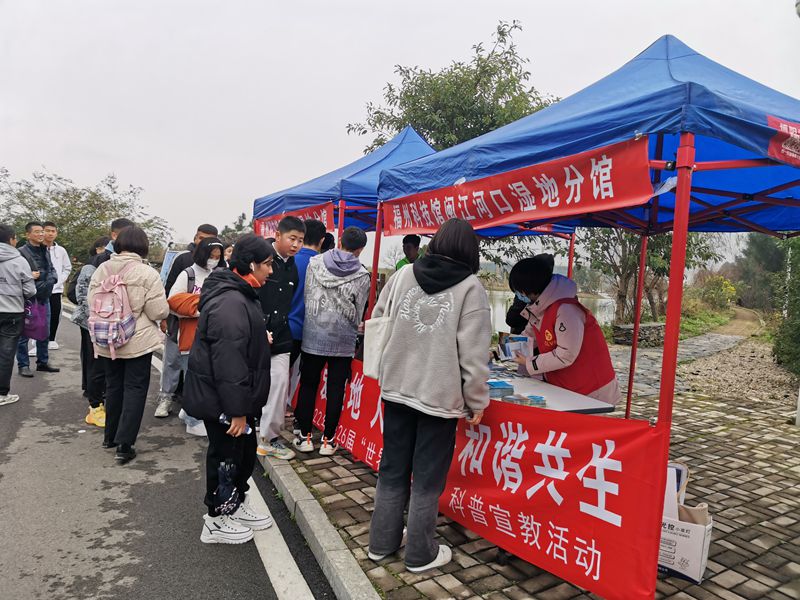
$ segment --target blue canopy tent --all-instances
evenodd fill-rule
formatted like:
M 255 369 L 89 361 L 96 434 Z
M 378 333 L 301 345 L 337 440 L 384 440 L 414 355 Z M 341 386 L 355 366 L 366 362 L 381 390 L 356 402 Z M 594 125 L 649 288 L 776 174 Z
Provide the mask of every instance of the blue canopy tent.
M 374 229 L 376 218 L 377 192 L 378 178 L 381 171 L 434 153 L 433 149 L 411 126 L 407 126 L 383 146 L 347 165 L 299 185 L 254 200 L 253 219 L 257 220 L 305 210 L 327 203 L 338 204 L 339 211 L 335 219 L 340 231 L 344 226 L 355 225 L 365 229 Z
M 619 227 L 641 235 L 640 275 L 644 273 L 648 235 L 673 231 L 666 328 L 656 430 L 670 436 L 688 231 L 742 232 L 755 231 L 783 238 L 800 235 L 800 101 L 766 87 L 703 56 L 672 36 L 664 36 L 612 74 L 554 105 L 487 134 L 419 160 L 382 172 L 378 194 L 382 205 L 378 232 L 393 219 L 396 229 L 426 230 L 419 220 L 410 220 L 397 209 L 403 206 L 427 207 L 423 202 L 463 197 L 467 212 L 478 206 L 465 191 L 478 189 L 478 181 L 508 182 L 508 173 L 527 172 L 558 159 L 572 159 L 602 149 L 635 144 L 644 151 L 641 166 L 630 177 L 643 177 L 650 190 L 610 209 L 596 200 L 548 211 L 544 201 L 554 197 L 544 185 L 533 206 L 509 215 L 476 222 L 476 229 L 507 225 L 513 216 L 525 229 L 552 222 L 573 227 Z M 626 417 L 629 417 L 644 278 L 639 276 Z M 665 447 L 662 463 L 666 467 L 667 451 Z M 665 476 L 659 480 L 663 490 Z

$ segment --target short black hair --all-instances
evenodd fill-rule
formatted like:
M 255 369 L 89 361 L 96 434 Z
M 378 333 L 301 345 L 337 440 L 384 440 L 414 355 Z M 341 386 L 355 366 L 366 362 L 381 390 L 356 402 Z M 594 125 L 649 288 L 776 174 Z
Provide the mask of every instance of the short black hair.
M 428 253 L 437 255 L 444 256 L 468 266 L 473 274 L 477 273 L 480 267 L 480 258 L 478 238 L 472 226 L 464 219 L 452 218 L 441 225 L 428 247 Z
M 365 247 L 367 243 L 367 237 L 365 232 L 357 226 L 349 226 L 344 231 L 341 238 L 342 249 L 352 252 Z
M 10 244 L 11 239 L 16 238 L 16 234 L 14 229 L 10 226 L 4 224 L 0 224 L 0 243 Z
M 246 275 L 252 272 L 250 266 L 251 263 L 261 263 L 274 256 L 275 254 L 272 244 L 268 243 L 265 239 L 255 234 L 246 234 L 239 239 L 234 246 L 233 252 L 230 261 L 230 268 L 237 271 L 241 275 Z
M 112 221 L 110 228 L 112 232 L 119 232 L 126 227 L 130 227 L 135 225 L 135 223 L 129 219 L 125 218 L 119 218 Z
M 114 243 L 114 249 L 115 253 L 130 252 L 138 255 L 145 260 L 149 253 L 149 240 L 144 230 L 135 225 L 131 225 L 122 229 L 119 233 Z
M 199 233 L 202 233 L 216 237 L 218 234 L 218 229 L 214 226 L 210 224 L 202 224 L 198 226 L 196 231 Z
M 420 243 L 421 245 L 421 240 L 420 236 L 413 234 L 408 234 L 403 237 L 402 241 L 402 245 L 411 244 L 419 249 Z
M 306 219 L 304 223 L 305 227 L 305 233 L 304 244 L 316 246 L 318 244 L 322 241 L 326 234 L 326 227 L 324 223 L 315 219 Z
M 223 244 L 217 237 L 208 237 L 200 241 L 195 248 L 193 255 L 193 262 L 203 268 L 207 268 L 207 263 L 212 251 L 215 247 L 219 249 L 222 254 L 223 250 Z M 224 256 L 220 256 L 220 261 L 224 260 Z
M 44 227 L 52 227 L 57 229 L 57 225 L 52 221 L 44 221 L 42 225 Z
M 287 233 L 291 231 L 298 231 L 304 233 L 306 232 L 306 227 L 302 220 L 294 216 L 285 216 L 280 221 L 278 225 L 278 231 L 281 233 Z
M 519 291 L 524 294 L 532 293 L 541 294 L 550 282 L 552 278 L 554 267 L 554 255 L 544 253 L 532 257 L 526 258 L 518 262 L 511 270 L 508 279 L 510 289 L 515 292 Z
M 107 236 L 102 236 L 94 241 L 90 249 L 89 256 L 90 260 L 96 256 L 96 250 L 99 248 L 105 248 L 108 244 L 111 239 Z
M 335 238 L 332 233 L 328 232 L 324 236 L 320 251 L 323 253 L 334 248 L 335 248 Z
M 42 223 L 38 221 L 30 221 L 32 222 L 28 222 L 25 226 L 25 229 L 26 233 L 30 233 L 30 232 L 32 228 L 37 226 L 39 227 L 43 227 Z

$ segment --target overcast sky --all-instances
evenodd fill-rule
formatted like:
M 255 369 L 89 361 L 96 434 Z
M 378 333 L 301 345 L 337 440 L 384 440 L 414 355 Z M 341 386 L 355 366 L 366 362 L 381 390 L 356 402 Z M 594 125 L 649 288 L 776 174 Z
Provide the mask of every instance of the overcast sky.
M 565 97 L 611 72 L 665 33 L 674 34 L 699 52 L 758 81 L 790 95 L 800 98 L 800 22 L 792 0 L 579 1 L 427 0 L 380 1 L 324 0 L 294 2 L 173 0 L 0 0 L 0 163 L 19 179 L 42 167 L 87 186 L 114 172 L 122 183 L 144 187 L 143 199 L 154 213 L 167 218 L 180 240 L 190 237 L 197 223 L 208 221 L 223 227 L 244 210 L 251 217 L 254 198 L 301 182 L 359 158 L 368 139 L 346 135 L 345 124 L 364 118 L 366 101 L 380 101 L 383 85 L 394 78 L 394 64 L 415 65 L 437 69 L 454 60 L 467 58 L 474 43 L 489 40 L 498 20 L 520 20 L 525 30 L 515 36 L 521 54 L 530 58 L 534 85 L 542 92 Z

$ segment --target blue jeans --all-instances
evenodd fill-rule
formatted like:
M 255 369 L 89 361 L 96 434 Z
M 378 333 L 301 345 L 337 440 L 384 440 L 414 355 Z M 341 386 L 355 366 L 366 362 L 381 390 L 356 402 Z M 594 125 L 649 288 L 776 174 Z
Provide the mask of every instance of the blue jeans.
M 30 364 L 28 353 L 28 344 L 29 338 L 20 336 L 17 348 L 17 358 L 18 368 L 28 367 Z M 49 341 L 47 338 L 42 341 L 36 341 L 37 359 L 37 365 L 46 365 L 49 360 L 48 345 Z M 48 325 L 48 332 L 49 330 L 51 314 L 49 302 L 45 303 Z

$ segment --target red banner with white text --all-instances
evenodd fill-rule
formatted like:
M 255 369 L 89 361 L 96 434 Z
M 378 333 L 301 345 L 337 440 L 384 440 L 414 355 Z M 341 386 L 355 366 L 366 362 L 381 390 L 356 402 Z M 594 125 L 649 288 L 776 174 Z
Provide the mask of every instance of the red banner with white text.
M 561 217 L 623 208 L 643 204 L 654 194 L 650 179 L 647 135 L 640 139 L 615 144 L 563 158 L 448 187 L 416 194 L 384 203 L 384 228 L 387 235 L 414 233 L 435 233 L 441 224 L 451 218 L 461 218 L 470 222 L 475 229 L 531 221 L 544 221 Z
M 254 232 L 259 235 L 265 238 L 275 237 L 280 220 L 286 216 L 294 216 L 300 218 L 301 220 L 314 219 L 321 221 L 325 224 L 328 231 L 334 230 L 334 205 L 329 202 L 322 204 L 295 211 L 290 211 L 277 215 L 256 219 L 254 221 Z
M 654 597 L 661 526 L 669 435 L 643 421 L 561 412 L 492 401 L 478 426 L 459 423 L 453 460 L 439 508 L 444 514 L 495 544 L 565 580 L 607 598 L 635 600 Z M 348 385 L 336 437 L 337 443 L 359 460 L 377 471 L 382 454 L 383 409 L 378 382 L 363 375 L 361 361 L 353 361 L 351 381 Z M 325 370 L 314 413 L 314 425 L 320 429 L 324 427 L 326 380 Z

